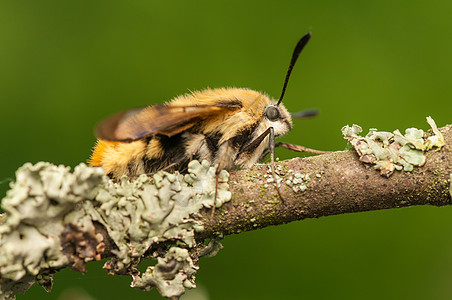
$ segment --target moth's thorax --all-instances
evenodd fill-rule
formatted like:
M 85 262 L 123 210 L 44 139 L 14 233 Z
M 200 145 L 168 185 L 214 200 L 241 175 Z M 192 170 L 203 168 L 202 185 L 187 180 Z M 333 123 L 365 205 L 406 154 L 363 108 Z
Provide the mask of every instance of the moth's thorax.
M 281 113 L 282 119 L 275 122 L 264 119 L 264 112 L 266 107 L 271 104 L 276 105 L 276 101 L 264 94 L 256 91 L 242 88 L 219 88 L 217 89 L 208 89 L 179 96 L 171 101 L 169 105 L 206 105 L 219 102 L 236 101 L 241 104 L 241 108 L 237 110 L 231 110 L 229 113 L 216 115 L 212 116 L 209 120 L 205 120 L 202 125 L 202 129 L 203 133 L 210 133 L 215 132 L 222 136 L 220 143 L 228 140 L 236 136 L 239 132 L 252 127 L 261 127 L 265 130 L 270 126 L 274 127 L 276 137 L 285 134 L 290 130 L 292 125 L 290 115 L 284 106 L 281 103 L 278 107 Z

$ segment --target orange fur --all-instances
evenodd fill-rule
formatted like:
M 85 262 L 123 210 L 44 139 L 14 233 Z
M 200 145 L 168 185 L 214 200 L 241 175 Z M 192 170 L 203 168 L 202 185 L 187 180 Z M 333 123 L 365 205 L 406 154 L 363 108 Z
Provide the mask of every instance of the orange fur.
M 114 148 L 120 142 L 115 142 L 105 141 L 98 139 L 94 147 L 93 152 L 88 162 L 90 166 L 101 166 L 103 162 L 105 153 L 108 148 Z
M 146 144 L 145 142 L 140 140 L 128 143 L 104 141 L 105 140 L 98 140 L 97 142 L 89 163 L 92 166 L 99 166 L 103 168 L 107 174 L 114 173 L 116 177 L 120 177 L 122 175 L 128 174 L 127 167 L 129 163 L 143 158 L 145 154 Z

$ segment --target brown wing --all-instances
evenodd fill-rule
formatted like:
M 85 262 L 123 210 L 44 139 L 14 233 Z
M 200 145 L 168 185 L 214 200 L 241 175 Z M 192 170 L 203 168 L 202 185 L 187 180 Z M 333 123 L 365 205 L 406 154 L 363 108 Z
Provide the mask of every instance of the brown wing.
M 242 106 L 234 101 L 229 103 L 225 102 L 213 105 L 200 105 L 186 106 L 164 105 L 155 105 L 140 109 L 134 109 L 122 112 L 112 116 L 101 122 L 97 128 L 97 135 L 100 139 L 112 141 L 132 141 L 147 137 L 156 134 L 162 134 L 170 137 L 190 128 L 198 122 L 215 114 L 233 110 L 240 108 Z

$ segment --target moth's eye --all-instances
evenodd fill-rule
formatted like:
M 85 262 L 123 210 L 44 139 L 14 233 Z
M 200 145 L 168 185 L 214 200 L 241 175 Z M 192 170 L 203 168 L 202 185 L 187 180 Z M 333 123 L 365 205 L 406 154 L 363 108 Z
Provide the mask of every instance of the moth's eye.
M 272 121 L 276 121 L 281 118 L 278 108 L 274 106 L 267 106 L 264 112 L 264 114 L 268 120 Z

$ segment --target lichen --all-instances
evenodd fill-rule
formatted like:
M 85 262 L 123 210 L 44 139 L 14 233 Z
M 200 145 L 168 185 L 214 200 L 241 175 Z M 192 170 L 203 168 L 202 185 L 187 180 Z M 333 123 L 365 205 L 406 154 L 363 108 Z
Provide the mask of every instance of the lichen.
M 164 297 L 170 298 L 176 295 L 181 295 L 185 292 L 185 288 L 195 288 L 196 286 L 194 280 L 196 272 L 198 269 L 191 258 L 188 250 L 180 247 L 171 247 L 164 257 L 157 257 L 157 265 L 148 267 L 141 277 L 134 275 L 134 280 L 131 285 L 132 287 L 148 291 L 153 287 L 156 287 L 160 294 Z
M 24 292 L 36 282 L 50 290 L 53 273 L 48 270 L 56 269 L 70 264 L 69 258 L 62 253 L 60 235 L 64 229 L 64 220 L 66 215 L 73 210 L 77 210 L 80 203 L 85 200 L 94 198 L 93 188 L 104 181 L 104 175 L 102 170 L 87 167 L 83 165 L 76 167 L 73 173 L 69 172 L 69 167 L 53 165 L 49 163 L 41 162 L 34 165 L 27 163 L 16 171 L 16 182 L 11 184 L 11 188 L 2 202 L 2 208 L 5 212 L 3 222 L 0 226 L 0 275 L 1 279 L 0 290 L 0 298 L 9 299 L 15 299 L 15 294 Z M 78 224 L 83 227 L 83 220 L 79 220 Z M 84 228 L 90 230 L 94 228 Z
M 22 293 L 36 282 L 50 291 L 55 270 L 70 266 L 77 271 L 84 271 L 86 261 L 100 259 L 104 247 L 101 236 L 95 234 L 94 222 L 102 224 L 113 243 L 113 258 L 103 266 L 112 274 L 129 274 L 133 276 L 132 286 L 147 290 L 156 287 L 164 297 L 180 296 L 188 288 L 194 288 L 199 250 L 204 247 L 195 244 L 195 232 L 203 230 L 203 224 L 199 211 L 204 207 L 220 206 L 231 199 L 231 194 L 228 190 L 228 172 L 220 171 L 216 190 L 216 169 L 207 162 L 192 161 L 189 165 L 187 174 L 159 172 L 151 177 L 143 175 L 134 180 L 124 177 L 117 184 L 108 179 L 101 168 L 94 168 L 81 164 L 71 173 L 69 168 L 48 163 L 26 164 L 17 171 L 16 180 L 1 203 L 4 213 L 0 227 L 0 299 L 14 299 L 16 293 Z M 157 259 L 157 265 L 149 268 L 141 278 L 136 267 L 145 254 L 149 257 Z M 164 247 L 150 253 L 153 247 L 165 242 L 178 247 Z M 215 254 L 221 247 L 215 239 L 212 250 L 209 255 Z M 168 276 L 169 265 L 174 267 Z
M 381 175 L 387 177 L 391 176 L 395 170 L 403 170 L 409 172 L 413 170 L 415 166 L 423 166 L 426 160 L 425 153 L 432 149 L 439 150 L 445 143 L 444 138 L 431 117 L 427 117 L 427 121 L 432 129 L 432 133 L 425 133 L 422 129 L 410 128 L 406 129 L 405 134 L 401 134 L 399 130 L 390 132 L 379 131 L 373 127 L 365 137 L 359 136 L 362 131 L 361 127 L 355 124 L 351 127 L 347 125 L 342 128 L 342 133 L 355 149 L 360 157 L 360 161 L 366 163 L 373 164 L 375 169 L 380 170 Z
M 151 178 L 145 175 L 140 176 L 137 180 L 131 182 L 125 177 L 118 183 L 109 182 L 101 188 L 96 199 L 99 203 L 99 209 L 91 210 L 93 219 L 103 224 L 118 248 L 115 258 L 106 263 L 105 267 L 111 273 L 136 272 L 135 267 L 139 262 L 139 258 L 154 245 L 169 240 L 176 240 L 185 247 L 192 248 L 196 246 L 194 235 L 196 231 L 204 230 L 198 212 L 204 207 L 212 207 L 215 196 L 215 183 L 216 179 L 215 170 L 206 160 L 202 163 L 193 160 L 188 167 L 189 174 L 171 174 L 164 172 L 159 172 Z M 216 202 L 217 208 L 231 199 L 231 194 L 228 190 L 228 173 L 223 170 L 219 175 Z
M 291 169 L 289 169 L 287 173 L 288 173 L 287 179 L 286 179 L 284 183 L 289 187 L 296 193 L 301 192 L 307 190 L 308 186 L 307 186 L 310 179 L 309 174 L 302 174 Z

